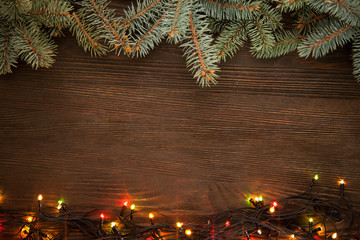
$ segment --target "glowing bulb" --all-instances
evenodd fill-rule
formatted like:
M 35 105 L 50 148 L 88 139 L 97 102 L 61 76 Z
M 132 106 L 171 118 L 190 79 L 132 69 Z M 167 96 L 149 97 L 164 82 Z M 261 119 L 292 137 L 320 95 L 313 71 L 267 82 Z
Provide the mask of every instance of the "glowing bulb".
M 226 227 L 230 226 L 230 221 L 226 221 L 225 224 Z
M 255 202 L 258 202 L 259 200 L 259 198 L 257 197 L 255 197 Z
M 313 218 L 310 218 L 309 221 L 310 224 L 314 223 L 313 222 Z
M 272 202 L 273 207 L 277 207 L 278 205 L 279 204 L 275 201 Z
M 258 199 L 259 201 L 263 201 L 263 197 L 260 195 Z
M 295 234 L 292 234 L 291 237 L 293 239 L 295 239 Z
M 336 239 L 337 237 L 337 233 L 333 233 L 332 235 L 332 239 Z
M 42 201 L 43 197 L 40 193 L 38 196 L 38 200 L 41 201 Z
M 27 219 L 28 222 L 32 222 L 33 221 L 33 217 L 29 216 Z
M 189 236 L 192 234 L 192 231 L 189 229 L 188 228 L 185 232 L 186 235 Z
M 132 204 L 131 206 L 131 210 L 134 210 L 135 208 L 135 204 Z
M 257 231 L 257 232 L 260 236 L 262 234 L 262 230 L 259 228 Z
M 125 207 L 128 205 L 128 201 L 126 201 L 123 203 L 123 207 L 124 205 Z
M 318 180 L 319 177 L 317 173 L 314 177 L 314 180 Z
M 274 213 L 275 211 L 275 207 L 273 205 L 271 208 L 270 206 L 270 210 L 269 208 L 270 213 Z
M 111 222 L 111 226 L 112 228 L 116 226 L 116 222 Z
M 149 218 L 151 219 L 155 218 L 154 217 L 153 213 L 149 213 Z
M 62 199 L 61 201 L 60 199 L 58 202 L 59 205 L 62 205 L 63 203 Z
M 340 179 L 339 181 L 339 185 L 344 185 L 345 183 L 344 179 Z
M 102 212 L 100 215 L 100 217 L 103 221 L 105 217 L 105 216 Z
M 63 207 L 62 206 L 60 203 L 57 207 L 58 211 L 59 210 Z
M 176 225 L 179 229 L 180 228 L 183 226 L 183 223 L 181 222 L 177 222 Z

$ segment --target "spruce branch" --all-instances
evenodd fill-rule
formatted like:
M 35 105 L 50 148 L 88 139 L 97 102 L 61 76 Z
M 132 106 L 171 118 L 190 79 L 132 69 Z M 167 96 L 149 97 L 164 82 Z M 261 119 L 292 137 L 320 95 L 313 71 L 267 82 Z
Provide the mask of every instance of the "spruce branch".
M 208 31 L 205 19 L 196 14 L 196 9 L 195 12 L 188 15 L 189 21 L 188 41 L 184 42 L 181 46 L 184 50 L 184 54 L 186 57 L 187 62 L 187 66 L 197 80 L 200 86 L 210 86 L 210 84 L 217 84 L 216 78 L 219 77 L 214 73 L 219 70 L 217 63 L 217 55 L 215 49 L 211 46 L 212 38 Z
M 340 19 L 351 25 L 355 26 L 359 26 L 360 24 L 360 1 L 358 0 L 305 0 L 307 4 L 318 11 L 325 13 L 327 13 Z
M 227 26 L 227 28 L 223 31 L 222 32 L 217 39 L 216 44 L 218 55 L 221 60 L 226 61 L 227 56 L 228 57 L 233 57 L 239 48 L 243 46 L 247 40 L 247 36 L 246 29 L 245 27 L 247 22 L 245 21 L 242 21 L 238 22 L 233 22 Z
M 135 32 L 137 27 L 142 23 L 146 23 L 152 15 L 157 14 L 161 11 L 162 7 L 162 0 L 145 0 L 141 2 L 140 0 L 137 3 L 137 8 L 133 5 L 126 10 L 128 11 L 124 11 L 125 15 L 124 23 L 127 30 L 131 32 Z M 134 20 L 137 23 L 133 24 Z
M 82 46 L 85 52 L 90 52 L 92 56 L 101 56 L 106 54 L 107 52 L 107 48 L 100 43 L 101 36 L 97 30 L 90 24 L 85 22 L 87 21 L 84 18 L 80 19 L 78 15 L 74 12 L 73 11 L 72 16 L 73 18 L 70 29 L 75 36 L 79 45 Z
M 126 48 L 127 45 L 124 40 L 125 32 L 124 25 L 121 24 L 123 18 L 116 17 L 113 9 L 108 8 L 109 1 L 105 0 L 82 0 L 79 4 L 83 7 L 79 11 L 79 15 L 84 16 L 86 19 L 87 24 L 92 25 L 98 32 L 98 36 L 102 38 L 109 47 L 111 49 L 115 50 L 119 55 L 123 46 Z
M 47 27 L 51 27 L 64 28 L 69 26 L 71 21 L 70 20 L 70 13 L 73 9 L 72 5 L 68 2 L 61 0 L 50 0 L 46 1 L 32 1 L 32 9 L 30 13 L 33 17 L 35 19 L 42 24 Z
M 342 46 L 353 39 L 353 37 L 356 33 L 356 29 L 351 25 L 344 22 L 340 20 L 335 19 L 331 20 L 327 19 L 324 19 L 318 23 L 321 27 L 314 28 L 314 30 L 308 33 L 303 41 L 298 48 L 299 56 L 308 58 L 307 57 L 311 56 L 315 58 L 321 57 L 325 55 L 330 52 L 334 51 L 338 46 Z
M 26 15 L 30 12 L 32 5 L 31 0 L 0 0 L 0 15 L 4 22 L 11 22 L 18 21 L 22 19 L 24 15 Z
M 18 51 L 15 47 L 14 36 L 14 32 L 11 28 L 10 26 L 1 26 L 0 29 L 0 51 L 1 49 L 0 58 L 0 74 L 12 73 L 11 68 L 11 67 L 15 67 L 17 62 Z
M 303 16 L 303 18 L 300 18 L 298 23 L 297 28 L 300 31 L 308 31 L 311 29 L 312 25 L 316 23 L 321 20 L 329 17 L 329 14 L 325 13 L 327 14 L 316 15 L 312 14 L 307 14 L 307 16 Z
M 51 66 L 55 61 L 54 57 L 56 50 L 56 46 L 53 40 L 32 20 L 29 20 L 24 23 L 20 24 L 16 29 L 15 41 L 16 43 L 16 48 L 19 49 L 19 54 L 20 58 L 27 62 L 32 68 L 37 69 L 40 67 L 47 68 Z
M 251 51 L 254 56 L 256 56 L 260 53 L 263 54 L 268 52 L 272 50 L 275 44 L 275 37 L 274 37 L 271 25 L 267 23 L 264 19 L 260 20 L 257 19 L 253 21 L 249 21 L 249 22 L 246 27 L 251 44 Z
M 162 27 L 163 21 L 168 12 L 164 11 L 162 15 L 158 18 L 154 24 L 147 24 L 150 26 L 147 26 L 145 31 L 140 34 L 136 35 L 137 38 L 133 44 L 134 46 L 129 54 L 129 55 L 138 57 L 142 57 L 148 54 L 150 50 L 152 50 L 155 46 L 159 44 L 161 40 L 165 37 L 166 33 L 162 29 Z
M 164 4 L 164 6 L 168 12 L 164 20 L 164 31 L 168 36 L 167 41 L 175 44 L 179 43 L 183 40 L 188 27 L 188 22 L 189 20 L 187 16 L 190 14 L 190 0 L 171 0 Z
M 233 21 L 236 20 L 247 20 L 252 19 L 256 16 L 256 12 L 260 7 L 261 2 L 257 0 L 254 1 L 250 0 L 242 0 L 238 1 L 234 0 L 230 0 L 225 3 L 218 0 L 201 0 L 203 7 L 207 16 L 217 19 L 225 20 L 224 19 Z
M 273 0 L 278 3 L 277 9 L 278 7 L 281 11 L 282 12 L 286 12 L 297 11 L 303 8 L 304 8 L 305 4 L 305 0 Z
M 357 81 L 360 83 L 360 34 L 359 31 L 354 39 L 352 47 L 352 51 L 353 67 L 353 73 Z
M 281 31 L 279 32 L 275 32 L 275 43 L 271 50 L 272 51 L 259 51 L 254 54 L 258 58 L 275 58 L 280 56 L 285 55 L 296 50 L 299 44 L 301 43 L 302 39 L 298 31 Z

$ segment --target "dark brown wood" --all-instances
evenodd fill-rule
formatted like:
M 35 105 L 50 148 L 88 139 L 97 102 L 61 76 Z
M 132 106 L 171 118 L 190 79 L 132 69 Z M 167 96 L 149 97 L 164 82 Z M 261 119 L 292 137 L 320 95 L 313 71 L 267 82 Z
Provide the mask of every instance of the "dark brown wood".
M 109 56 L 101 58 L 91 58 L 78 47 L 75 40 L 69 36 L 59 40 L 59 53 L 53 68 L 34 71 L 22 63 L 13 73 L 0 77 L 0 131 L 0 185 L 5 195 L 4 202 L 6 206 L 36 207 L 37 193 L 43 193 L 45 202 L 55 205 L 56 200 L 61 197 L 74 206 L 120 205 L 121 199 L 129 198 L 139 206 L 171 210 L 171 213 L 206 213 L 245 205 L 245 195 L 254 194 L 264 194 L 266 201 L 306 190 L 315 172 L 320 175 L 319 184 L 336 186 L 338 177 L 344 177 L 347 183 L 346 190 L 355 197 L 359 197 L 360 185 L 359 171 L 360 167 L 360 88 L 353 78 L 349 51 L 344 49 L 318 61 L 299 59 L 295 54 L 271 60 L 258 60 L 250 56 L 247 49 L 243 49 L 234 59 L 222 64 L 221 78 L 217 86 L 210 88 L 199 88 L 186 68 L 181 50 L 175 46 L 164 44 L 158 47 L 144 59 L 130 59 L 124 56 Z M 119 8 L 126 5 L 116 1 Z

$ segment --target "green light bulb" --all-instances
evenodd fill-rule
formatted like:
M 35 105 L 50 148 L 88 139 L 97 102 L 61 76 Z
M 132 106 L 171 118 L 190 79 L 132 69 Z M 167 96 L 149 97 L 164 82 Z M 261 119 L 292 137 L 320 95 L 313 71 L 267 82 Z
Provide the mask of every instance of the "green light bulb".
M 315 180 L 318 180 L 319 177 L 317 173 L 314 177 Z

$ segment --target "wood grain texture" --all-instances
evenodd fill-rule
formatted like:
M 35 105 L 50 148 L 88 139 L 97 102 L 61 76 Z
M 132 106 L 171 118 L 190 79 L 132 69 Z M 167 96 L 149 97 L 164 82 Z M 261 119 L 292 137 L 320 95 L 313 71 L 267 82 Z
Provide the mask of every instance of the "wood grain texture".
M 42 192 L 47 202 L 54 202 L 61 196 L 72 205 L 119 205 L 122 198 L 129 197 L 140 207 L 164 209 L 174 213 L 205 213 L 244 205 L 244 195 L 261 193 L 268 199 L 283 197 L 306 189 L 314 173 L 320 174 L 320 184 L 335 185 L 338 177 L 345 177 L 348 192 L 359 198 L 360 184 L 359 172 L 360 168 L 360 88 L 353 78 L 349 51 L 344 49 L 318 61 L 300 59 L 295 55 L 269 60 L 257 60 L 250 56 L 247 48 L 240 51 L 234 59 L 222 64 L 221 78 L 217 86 L 203 89 L 197 86 L 190 73 L 186 69 L 181 50 L 176 46 L 164 44 L 158 47 L 145 59 L 131 59 L 124 56 L 109 56 L 101 58 L 91 58 L 78 47 L 75 40 L 69 37 L 59 40 L 59 53 L 53 68 L 34 71 L 24 64 L 20 64 L 13 74 L 0 77 L 0 141 L 0 185 L 5 195 L 4 204 L 8 206 L 36 206 L 35 197 Z M 112 4 L 120 8 L 130 3 L 118 1 Z

